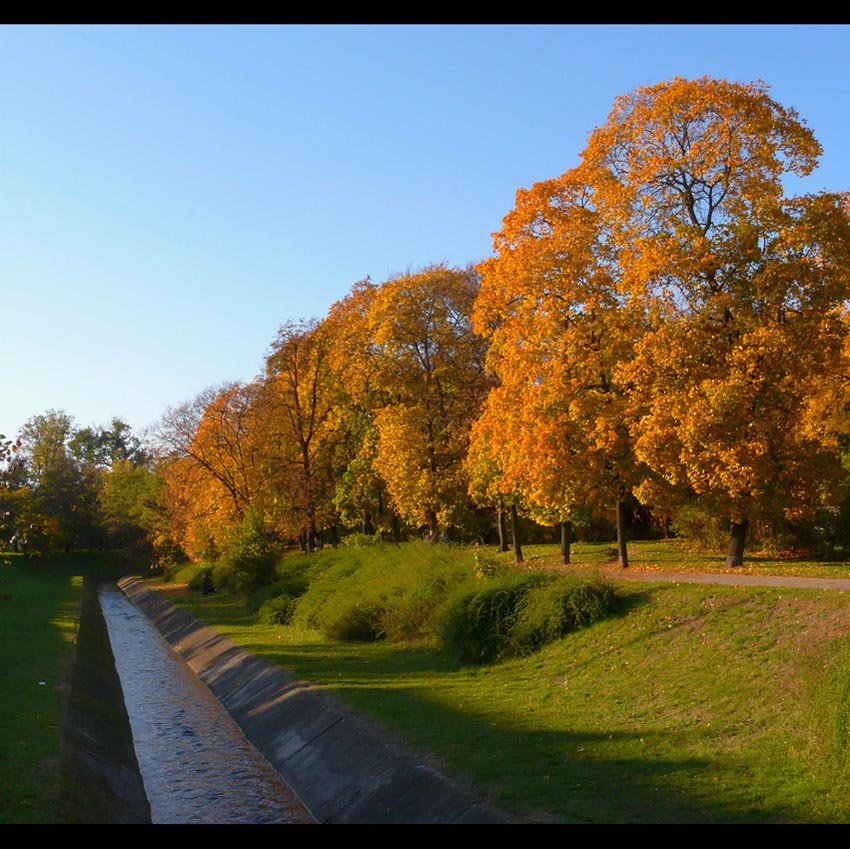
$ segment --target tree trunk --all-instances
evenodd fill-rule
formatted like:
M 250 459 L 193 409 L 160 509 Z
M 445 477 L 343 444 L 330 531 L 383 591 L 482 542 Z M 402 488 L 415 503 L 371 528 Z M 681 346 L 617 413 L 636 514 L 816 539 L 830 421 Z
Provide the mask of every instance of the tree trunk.
M 624 568 L 628 568 L 627 536 L 626 519 L 626 506 L 624 497 L 621 497 L 617 499 L 616 512 L 617 546 L 619 567 Z
M 515 562 L 520 563 L 525 562 L 522 553 L 518 529 L 518 515 L 515 505 L 511 505 L 511 531 L 515 556 Z
M 397 515 L 394 511 L 391 515 L 391 527 L 392 543 L 398 544 L 401 538 L 399 520 Z
M 428 531 L 428 538 L 430 542 L 435 543 L 438 541 L 438 525 L 436 512 L 432 510 L 427 511 Z
M 743 565 L 743 558 L 746 532 L 748 525 L 748 518 L 737 522 L 733 521 L 731 525 L 729 550 L 725 563 L 725 568 L 736 568 Z
M 497 511 L 497 517 L 499 540 L 499 552 L 507 552 L 509 548 L 507 536 L 507 527 L 506 514 L 503 509 L 499 508 Z
M 569 565 L 571 561 L 570 550 L 572 531 L 571 522 L 565 521 L 561 523 L 561 565 Z

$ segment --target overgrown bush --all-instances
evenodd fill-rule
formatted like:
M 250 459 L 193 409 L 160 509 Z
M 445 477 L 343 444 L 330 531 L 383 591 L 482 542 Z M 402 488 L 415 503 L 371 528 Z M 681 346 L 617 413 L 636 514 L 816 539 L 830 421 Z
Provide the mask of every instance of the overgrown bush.
M 381 617 L 381 627 L 383 635 L 387 640 L 396 642 L 434 640 L 439 639 L 438 614 L 449 592 L 450 580 L 443 575 L 426 573 L 420 580 L 407 587 L 394 598 L 392 603 L 385 608 Z
M 385 634 L 382 624 L 382 616 L 387 608 L 377 600 L 362 602 L 356 601 L 348 603 L 337 596 L 326 609 L 322 627 L 323 633 L 331 639 L 340 641 L 363 642 L 370 642 L 383 639 Z
M 357 532 L 346 535 L 340 541 L 340 545 L 346 548 L 351 548 L 372 547 L 382 545 L 381 537 L 377 534 L 369 534 Z
M 266 585 L 273 583 L 277 576 L 276 568 L 281 555 L 280 544 L 266 532 L 259 514 L 252 510 L 246 514 L 241 524 L 232 531 L 224 546 L 219 564 L 232 573 L 236 592 L 246 596 Z
M 616 605 L 617 597 L 612 586 L 604 582 L 577 581 L 573 579 L 559 577 L 532 588 L 519 602 L 510 635 L 510 651 L 515 654 L 528 654 L 576 629 L 590 625 L 611 614 Z
M 282 595 L 287 594 L 286 589 L 280 582 L 276 581 L 251 592 L 246 599 L 245 606 L 248 613 L 256 615 L 263 605 L 268 601 Z
M 577 628 L 591 624 L 612 612 L 616 603 L 616 594 L 608 584 L 583 581 L 536 572 L 505 576 L 492 580 L 484 587 L 459 594 L 445 610 L 443 618 L 443 642 L 446 649 L 462 663 L 475 664 L 489 663 L 506 657 L 529 653 Z
M 283 593 L 274 597 L 268 599 L 261 604 L 257 613 L 257 618 L 260 623 L 265 624 L 287 625 L 291 622 L 297 602 L 298 601 L 287 593 Z
M 195 592 L 201 592 L 203 575 L 206 573 L 212 574 L 213 565 L 206 562 L 195 563 L 187 562 L 172 571 L 167 573 L 167 580 L 178 583 L 186 583 L 189 590 Z
M 514 574 L 489 581 L 485 586 L 458 593 L 442 613 L 442 636 L 444 647 L 461 662 L 475 664 L 491 662 L 504 655 L 510 644 L 514 621 L 519 604 L 529 590 L 543 582 L 546 577 L 541 573 Z
M 246 610 L 252 614 L 257 614 L 266 602 L 280 596 L 285 595 L 293 599 L 297 599 L 307 591 L 310 582 L 308 558 L 299 555 L 285 558 L 276 565 L 276 580 L 272 583 L 260 587 L 249 594 L 246 600 Z
M 318 629 L 332 639 L 376 640 L 426 640 L 435 638 L 434 613 L 444 601 L 450 587 L 474 582 L 471 549 L 420 542 L 410 542 L 401 546 L 390 544 L 325 551 L 310 555 L 310 586 L 299 602 L 293 621 L 298 627 Z

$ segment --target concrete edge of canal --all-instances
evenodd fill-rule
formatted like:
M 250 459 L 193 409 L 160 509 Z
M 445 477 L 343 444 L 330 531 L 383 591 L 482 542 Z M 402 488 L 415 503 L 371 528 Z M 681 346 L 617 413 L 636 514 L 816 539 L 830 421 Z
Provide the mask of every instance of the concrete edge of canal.
M 374 723 L 337 703 L 333 698 L 291 678 L 286 672 L 251 654 L 135 578 L 126 576 L 117 585 L 226 708 L 248 739 L 286 780 L 319 823 L 362 824 L 494 824 L 510 822 L 504 815 L 453 781 L 388 741 Z

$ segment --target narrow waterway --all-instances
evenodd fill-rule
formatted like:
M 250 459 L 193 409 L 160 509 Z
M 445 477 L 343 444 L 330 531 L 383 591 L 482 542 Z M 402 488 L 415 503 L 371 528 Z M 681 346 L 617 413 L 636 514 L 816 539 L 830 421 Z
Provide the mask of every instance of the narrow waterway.
M 135 749 L 154 824 L 216 823 L 306 823 L 314 821 L 291 788 L 244 735 L 226 711 L 189 667 L 178 657 L 147 618 L 115 586 L 104 585 L 98 590 L 132 731 Z

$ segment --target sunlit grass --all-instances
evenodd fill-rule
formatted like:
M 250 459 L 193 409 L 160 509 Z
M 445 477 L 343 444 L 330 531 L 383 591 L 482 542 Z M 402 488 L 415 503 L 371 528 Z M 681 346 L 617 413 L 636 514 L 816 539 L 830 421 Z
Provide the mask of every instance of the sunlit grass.
M 758 552 L 747 553 L 742 567 L 731 569 L 725 567 L 725 552 L 701 550 L 682 539 L 672 538 L 664 540 L 630 542 L 628 547 L 630 568 L 648 571 L 682 571 L 717 572 L 748 575 L 794 575 L 813 577 L 850 578 L 850 561 L 820 561 L 798 557 L 778 557 Z M 571 550 L 571 568 L 576 569 L 610 566 L 616 566 L 616 556 L 611 543 L 573 543 Z M 554 545 L 529 545 L 523 547 L 523 555 L 529 565 L 559 566 L 560 562 L 560 548 Z M 512 552 L 496 556 L 512 559 Z
M 54 569 L 30 564 L 22 558 L 12 556 L 0 569 L 3 597 L 0 606 L 0 771 L 0 823 L 36 823 L 51 821 L 61 726 L 62 690 L 71 657 L 81 579 L 62 568 Z

